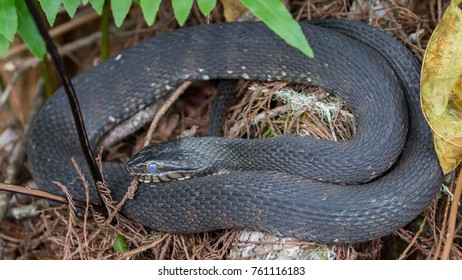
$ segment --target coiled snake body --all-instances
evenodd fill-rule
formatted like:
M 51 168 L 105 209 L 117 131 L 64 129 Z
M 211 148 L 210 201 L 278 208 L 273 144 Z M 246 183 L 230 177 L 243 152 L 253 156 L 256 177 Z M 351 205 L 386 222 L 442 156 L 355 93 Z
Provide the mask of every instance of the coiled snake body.
M 182 29 L 151 39 L 84 73 L 73 79 L 92 146 L 97 149 L 99 140 L 112 128 L 148 104 L 162 101 L 170 91 L 186 80 L 231 79 L 281 80 L 319 86 L 342 96 L 356 116 L 357 133 L 352 141 L 337 143 L 292 135 L 288 135 L 262 140 L 211 138 L 187 138 L 158 148 L 185 149 L 203 158 L 216 160 L 212 164 L 224 164 L 233 169 L 231 173 L 149 185 L 141 183 L 134 199 L 127 202 L 121 211 L 124 215 L 156 230 L 186 233 L 228 228 L 241 228 L 271 232 L 280 235 L 325 242 L 355 243 L 377 238 L 393 231 L 409 222 L 425 209 L 439 189 L 443 177 L 434 152 L 430 131 L 419 108 L 419 65 L 405 48 L 386 34 L 359 22 L 329 20 L 315 23 L 300 22 L 315 54 L 315 59 L 307 58 L 297 50 L 288 46 L 262 23 L 250 22 L 202 26 Z M 32 175 L 39 186 L 56 193 L 61 192 L 52 182 L 57 181 L 67 186 L 75 198 L 85 200 L 84 189 L 70 162 L 71 157 L 76 158 L 87 178 L 91 178 L 80 150 L 68 103 L 63 90 L 59 90 L 38 114 L 32 128 L 28 154 Z M 120 200 L 131 180 L 124 164 L 104 163 L 104 174 L 115 200 Z M 98 202 L 96 194 L 92 190 L 91 200 Z

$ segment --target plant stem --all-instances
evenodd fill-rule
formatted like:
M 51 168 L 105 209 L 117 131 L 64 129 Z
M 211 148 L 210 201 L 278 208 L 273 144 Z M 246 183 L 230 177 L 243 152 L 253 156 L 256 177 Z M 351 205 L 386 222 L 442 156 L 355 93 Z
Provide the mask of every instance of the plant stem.
M 44 60 L 40 62 L 40 66 L 42 74 L 44 81 L 45 94 L 46 98 L 47 99 L 51 97 L 53 93 L 53 81 L 50 66 L 49 61 L 45 58 Z
M 4 93 L 3 92 L 5 88 L 3 80 L 3 78 L 4 77 L 0 76 L 0 93 Z
M 63 86 L 68 97 L 76 128 L 79 138 L 82 150 L 96 187 L 97 182 L 103 182 L 103 178 L 92 152 L 86 131 L 81 111 L 74 88 L 66 73 L 64 65 L 55 45 L 52 40 L 41 18 L 36 5 L 33 0 L 25 0 L 26 4 L 31 14 L 38 29 L 46 44 L 48 52 L 51 56 L 58 72 L 63 83 Z
M 110 2 L 109 0 L 105 0 L 101 17 L 101 23 L 100 27 L 102 35 L 101 42 L 100 57 L 103 62 L 109 58 L 109 32 L 110 14 L 111 10 L 110 7 Z

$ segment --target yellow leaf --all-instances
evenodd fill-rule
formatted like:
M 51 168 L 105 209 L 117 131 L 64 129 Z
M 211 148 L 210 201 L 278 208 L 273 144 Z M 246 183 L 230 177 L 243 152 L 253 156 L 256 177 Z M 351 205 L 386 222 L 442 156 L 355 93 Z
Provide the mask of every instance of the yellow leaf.
M 231 22 L 236 20 L 242 13 L 242 12 L 246 10 L 246 8 L 244 5 L 243 6 L 239 0 L 221 0 L 222 4 L 224 8 L 224 14 L 226 21 Z
M 435 148 L 443 170 L 446 173 L 453 169 L 462 159 L 462 43 L 462 11 L 458 6 L 462 0 L 452 0 L 449 6 L 446 10 L 440 22 L 433 33 L 426 50 L 423 63 L 421 79 L 421 103 L 423 112 L 433 131 L 435 142 Z
M 439 162 L 444 174 L 448 173 L 462 161 L 462 149 L 458 146 L 454 145 L 435 134 L 433 134 L 434 140 L 435 149 L 438 156 Z

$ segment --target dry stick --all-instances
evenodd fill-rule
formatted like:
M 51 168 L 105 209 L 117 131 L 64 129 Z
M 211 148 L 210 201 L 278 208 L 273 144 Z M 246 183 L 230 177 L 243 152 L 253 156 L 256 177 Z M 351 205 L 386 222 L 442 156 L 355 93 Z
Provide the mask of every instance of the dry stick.
M 443 14 L 442 10 L 443 10 L 442 6 L 442 2 L 443 1 L 439 0 L 437 2 L 437 12 L 438 10 L 437 18 L 438 22 L 440 21 L 442 17 L 442 12 Z
M 400 260 L 404 259 L 409 250 L 410 250 L 417 240 L 420 234 L 423 230 L 426 223 L 427 219 L 425 216 L 418 231 L 413 238 L 410 243 L 409 243 L 407 247 L 400 256 L 399 259 Z
M 150 126 L 145 139 L 144 143 L 144 147 L 150 144 L 151 139 L 154 132 L 161 118 L 171 106 L 185 91 L 191 84 L 193 82 L 189 81 L 185 81 L 182 85 L 178 87 L 178 88 L 164 103 L 155 116 Z
M 453 200 L 451 205 L 451 209 L 449 214 L 448 227 L 446 238 L 446 240 L 441 258 L 443 260 L 448 260 L 453 242 L 455 234 L 455 227 L 457 218 L 459 203 L 461 197 L 462 189 L 462 169 L 458 175 L 456 187 Z
M 187 260 L 191 260 L 191 257 L 189 253 L 188 252 L 187 247 L 185 243 L 185 239 L 184 236 L 181 238 L 180 239 L 183 250 L 185 254 L 185 256 Z
M 44 199 L 55 202 L 63 204 L 68 204 L 69 202 L 65 197 L 44 191 L 37 189 L 32 189 L 27 187 L 16 185 L 0 183 L 0 191 L 5 191 L 17 194 L 21 194 L 38 198 Z M 78 200 L 72 199 L 76 207 L 84 209 L 86 204 L 85 202 Z M 99 205 L 92 205 L 92 207 L 96 208 L 96 211 L 100 212 L 104 212 L 104 209 Z
M 77 15 L 70 21 L 66 23 L 56 27 L 50 30 L 50 37 L 55 38 L 68 32 L 69 31 L 74 29 L 94 19 L 98 18 L 98 14 L 92 11 L 83 15 Z M 10 49 L 6 56 L 2 59 L 6 61 L 12 57 L 21 53 L 22 52 L 27 50 L 27 48 L 23 43 Z
M 232 259 L 235 260 L 239 260 L 254 259 L 257 257 L 267 255 L 271 253 L 276 253 L 280 251 L 294 249 L 299 249 L 300 247 L 296 245 L 292 245 L 294 246 L 287 246 L 277 247 L 260 251 L 256 253 L 249 254 L 245 256 L 240 256 Z
M 10 82 L 5 89 L 0 98 L 0 111 L 8 99 L 11 93 L 12 93 L 13 87 L 16 82 L 20 76 L 23 72 L 24 71 L 18 70 L 20 71 L 15 71 Z
M 73 52 L 82 48 L 93 44 L 99 42 L 102 36 L 102 33 L 98 31 L 91 34 L 87 36 L 71 42 L 67 44 L 62 46 L 58 46 L 58 53 L 62 56 L 69 56 Z M 41 62 L 35 57 L 30 57 L 25 59 L 18 59 L 19 62 L 13 61 L 15 62 L 7 62 L 9 63 L 13 63 L 14 67 L 20 65 L 21 70 L 25 70 L 36 66 Z M 125 28 L 129 28 L 133 24 L 128 21 L 122 26 Z M 128 36 L 128 34 L 124 35 L 121 31 L 117 36 L 119 37 Z
M 441 247 L 444 240 L 444 234 L 446 231 L 449 210 L 451 203 L 451 198 L 448 194 L 444 212 L 443 221 L 440 231 L 438 242 L 434 253 L 433 260 L 437 260 L 438 259 L 441 252 Z M 454 192 L 455 179 L 454 179 L 452 180 L 451 181 L 451 185 L 449 189 L 453 192 Z
M 8 158 L 7 174 L 4 183 L 9 184 L 17 184 L 17 178 L 21 171 L 24 162 L 26 157 L 27 147 L 29 136 L 30 126 L 35 116 L 39 109 L 45 101 L 45 94 L 43 84 L 43 80 L 40 80 L 37 85 L 35 92 L 35 97 L 27 115 L 26 123 L 23 128 L 22 136 L 19 141 L 15 144 L 13 149 L 9 155 Z M 8 202 L 11 197 L 11 192 L 0 194 L 0 222 L 2 221 L 8 206 Z M 1 206 L 6 205 L 3 207 Z
M 158 259 L 160 260 L 164 260 L 168 249 L 169 248 L 171 243 L 172 243 L 173 237 L 173 236 L 169 234 L 168 238 L 165 243 L 164 246 L 162 246 L 160 254 Z
M 82 48 L 93 44 L 99 41 L 101 37 L 101 32 L 95 32 L 95 33 L 59 47 L 58 52 L 61 56 L 65 56 L 69 55 L 73 52 Z M 24 71 L 30 68 L 36 67 L 41 62 L 35 57 L 30 57 L 23 59 L 19 59 L 13 62 L 8 62 L 8 64 L 15 68 L 19 68 L 18 72 L 19 71 Z
M 165 234 L 162 238 L 158 239 L 151 243 L 146 245 L 141 246 L 135 249 L 125 253 L 121 255 L 118 259 L 127 259 L 137 254 L 154 247 L 161 243 L 166 239 L 169 238 L 170 234 Z
M 0 237 L 0 260 L 4 260 L 4 249 L 3 251 L 4 247 L 4 243 L 3 238 Z
M 436 3 L 436 0 L 430 0 L 428 4 L 428 6 L 430 13 L 431 20 L 436 24 L 437 22 L 437 20 L 433 6 L 434 7 Z

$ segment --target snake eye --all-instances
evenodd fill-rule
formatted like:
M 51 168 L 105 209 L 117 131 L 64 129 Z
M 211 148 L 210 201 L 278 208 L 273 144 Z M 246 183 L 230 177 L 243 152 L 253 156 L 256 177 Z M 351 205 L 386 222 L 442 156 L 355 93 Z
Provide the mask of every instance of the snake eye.
M 147 168 L 148 172 L 152 173 L 156 172 L 158 168 L 156 164 L 152 163 L 151 163 L 147 165 Z

